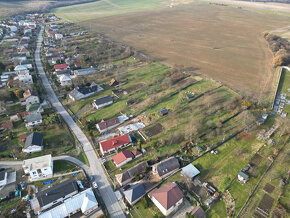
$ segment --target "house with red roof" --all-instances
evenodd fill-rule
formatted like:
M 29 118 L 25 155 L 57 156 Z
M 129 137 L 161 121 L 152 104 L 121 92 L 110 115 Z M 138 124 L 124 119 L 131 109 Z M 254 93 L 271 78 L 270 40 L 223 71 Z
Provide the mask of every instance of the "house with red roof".
M 81 67 L 81 63 L 79 61 L 75 61 L 74 64 L 74 66 L 78 68 L 79 67 Z
M 149 197 L 162 213 L 165 217 L 176 212 L 179 208 L 183 201 L 184 196 L 183 193 L 175 183 L 169 182 L 158 188 L 157 188 L 148 193 Z
M 57 70 L 63 70 L 68 68 L 68 65 L 66 64 L 56 64 L 55 66 L 54 64 L 54 68 L 57 72 Z
M 132 150 L 132 152 L 134 156 L 134 158 L 138 158 L 138 157 L 142 156 L 142 152 L 137 149 L 133 149 L 135 150 Z
M 20 142 L 24 142 L 26 140 L 27 136 L 27 134 L 25 133 L 19 136 L 19 140 Z
M 115 118 L 107 120 L 102 120 L 100 123 L 96 124 L 96 127 L 100 133 L 102 133 L 110 130 L 116 127 L 121 124 L 118 118 Z
M 2 124 L 2 129 L 11 129 L 9 130 L 13 129 L 13 122 L 12 121 L 8 121 L 8 122 Z
M 109 154 L 115 152 L 119 149 L 127 147 L 131 145 L 132 144 L 132 140 L 130 136 L 127 134 L 124 135 L 116 137 L 115 138 L 100 142 L 100 150 L 102 154 L 102 155 Z
M 118 167 L 120 167 L 124 165 L 130 161 L 135 157 L 133 153 L 129 150 L 124 150 L 119 153 L 113 156 L 112 158 L 114 162 L 114 164 Z

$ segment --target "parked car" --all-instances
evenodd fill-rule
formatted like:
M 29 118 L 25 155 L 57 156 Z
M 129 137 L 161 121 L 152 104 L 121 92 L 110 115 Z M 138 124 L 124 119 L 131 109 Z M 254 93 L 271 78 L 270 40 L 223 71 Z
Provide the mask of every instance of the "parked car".
M 97 189 L 98 187 L 97 183 L 94 181 L 93 183 L 92 181 L 93 188 Z
M 81 182 L 82 181 L 78 180 L 77 183 L 80 189 L 84 189 L 84 187 Z

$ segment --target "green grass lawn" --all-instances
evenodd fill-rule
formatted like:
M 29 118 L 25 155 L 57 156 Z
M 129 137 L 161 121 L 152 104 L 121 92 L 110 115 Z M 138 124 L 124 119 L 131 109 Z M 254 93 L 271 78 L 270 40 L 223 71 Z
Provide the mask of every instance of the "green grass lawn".
M 202 178 L 211 182 L 218 188 L 221 188 L 222 181 L 229 177 L 229 181 L 233 180 L 237 176 L 238 172 L 242 169 L 245 164 L 247 164 L 254 153 L 261 145 L 263 144 L 255 139 L 248 141 L 235 139 L 226 143 L 217 149 L 219 153 L 216 155 L 209 153 L 195 161 L 193 163 L 201 172 L 201 176 Z
M 78 155 L 78 159 L 84 163 L 89 166 L 89 164 L 86 156 L 84 152 L 83 151 Z
M 108 160 L 110 161 L 106 161 L 104 164 L 104 165 L 107 170 L 107 171 L 111 172 L 110 171 L 115 169 L 116 167 L 113 162 L 113 160 Z
M 222 218 L 227 217 L 226 206 L 223 200 L 219 200 L 216 204 L 213 205 L 213 207 L 206 211 L 206 214 L 208 218 Z
M 70 21 L 75 22 L 83 21 L 96 18 L 100 18 L 105 17 L 117 15 L 143 11 L 157 9 L 162 8 L 166 5 L 159 4 L 165 0 L 145 0 L 147 1 L 139 0 L 102 0 L 96 2 L 65 7 L 56 8 L 53 11 L 56 15 Z
M 77 168 L 76 166 L 67 161 L 61 160 L 56 160 L 58 161 L 53 161 L 53 169 L 54 173 L 68 172 L 74 170 L 78 169 Z
M 135 217 L 164 217 L 162 214 L 149 198 L 146 196 L 145 195 L 142 199 L 135 204 L 134 209 L 133 209 L 130 211 L 132 216 Z

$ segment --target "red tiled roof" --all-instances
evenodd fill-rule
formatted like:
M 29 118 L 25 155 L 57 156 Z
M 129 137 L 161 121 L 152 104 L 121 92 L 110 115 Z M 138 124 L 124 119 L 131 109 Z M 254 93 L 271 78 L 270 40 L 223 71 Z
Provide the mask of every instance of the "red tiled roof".
M 54 64 L 54 69 L 66 69 L 67 68 L 67 64 L 56 64 L 55 66 Z
M 107 128 L 115 125 L 120 123 L 118 118 L 114 118 L 109 120 L 103 121 L 97 124 L 99 126 L 100 130 L 103 130 Z
M 5 129 L 12 129 L 13 127 L 13 122 L 11 121 L 9 121 L 7 122 L 3 124 L 2 123 L 2 128 Z
M 134 154 L 129 150 L 125 150 L 113 156 L 112 158 L 117 165 L 125 161 L 129 158 L 134 158 Z
M 206 214 L 202 208 L 201 206 L 196 206 L 192 211 L 190 214 L 195 217 L 200 218 L 206 218 Z
M 150 197 L 154 197 L 167 211 L 169 209 L 185 196 L 183 194 L 182 192 L 176 184 L 171 182 L 169 182 L 165 184 L 160 188 L 159 189 L 155 189 L 148 194 Z
M 76 62 L 75 60 L 74 65 L 77 67 L 81 66 L 81 63 L 77 61 Z
M 20 135 L 19 138 L 20 141 L 24 141 L 26 139 L 27 135 L 25 132 L 24 134 Z
M 143 154 L 137 149 L 133 150 L 132 151 L 132 152 L 134 156 L 139 156 L 137 155 Z
M 112 139 L 106 141 L 100 142 L 100 147 L 102 147 L 102 150 L 105 151 L 110 150 L 110 149 L 119 147 L 125 144 L 127 144 L 131 142 L 131 140 L 130 136 L 126 134 L 126 135 L 119 136 Z
M 17 113 L 18 117 L 22 117 L 22 118 L 30 114 L 28 113 L 30 112 L 25 111 L 23 112 Z

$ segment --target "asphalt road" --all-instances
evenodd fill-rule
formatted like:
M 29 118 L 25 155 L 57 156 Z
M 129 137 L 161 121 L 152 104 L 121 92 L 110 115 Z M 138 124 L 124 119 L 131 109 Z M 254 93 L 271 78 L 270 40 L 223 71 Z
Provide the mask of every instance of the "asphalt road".
M 37 46 L 35 53 L 35 61 L 38 72 L 48 96 L 50 102 L 57 111 L 62 117 L 67 124 L 78 139 L 82 146 L 87 157 L 90 167 L 89 175 L 93 175 L 96 180 L 99 187 L 99 191 L 101 195 L 109 213 L 111 217 L 125 217 L 116 197 L 112 189 L 99 160 L 94 150 L 92 145 L 85 135 L 69 114 L 62 105 L 55 94 L 47 78 L 42 65 L 40 57 L 40 50 L 42 43 L 43 39 L 42 35 L 44 30 L 43 25 L 38 37 Z

